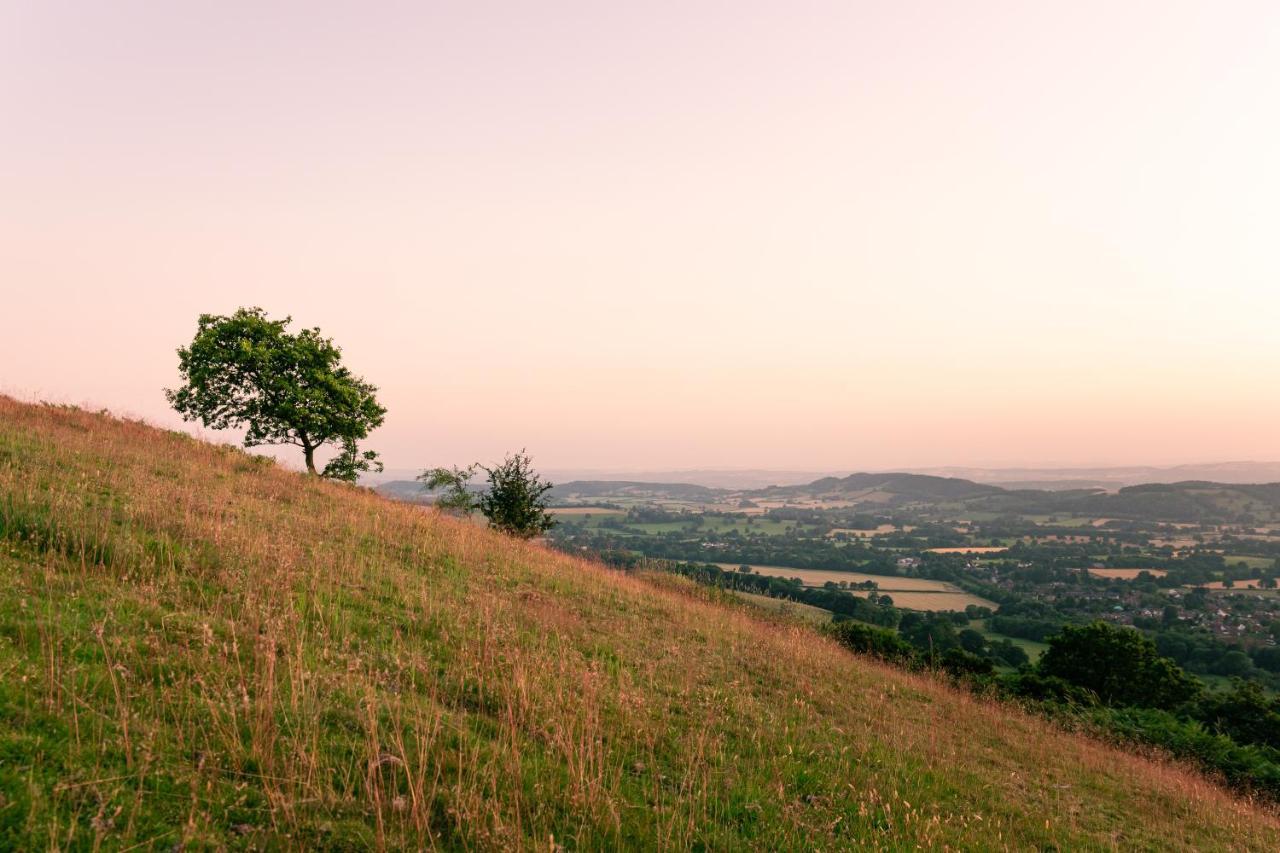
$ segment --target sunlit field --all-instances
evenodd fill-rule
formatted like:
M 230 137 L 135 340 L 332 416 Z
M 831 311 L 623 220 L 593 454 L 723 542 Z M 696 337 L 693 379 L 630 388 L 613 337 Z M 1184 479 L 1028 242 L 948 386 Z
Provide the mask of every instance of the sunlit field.
M 1150 568 L 1088 568 L 1088 573 L 1093 576 L 1112 579 L 1133 580 L 1143 573 L 1147 573 L 1153 577 L 1164 577 L 1169 573 L 1165 570 Z

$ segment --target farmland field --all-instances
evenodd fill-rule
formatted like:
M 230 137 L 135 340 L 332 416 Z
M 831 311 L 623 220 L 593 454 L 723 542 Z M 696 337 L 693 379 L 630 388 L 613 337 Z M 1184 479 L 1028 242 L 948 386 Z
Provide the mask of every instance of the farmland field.
M 1159 569 L 1129 568 L 1089 568 L 1088 573 L 1092 576 L 1110 579 L 1134 580 L 1140 574 L 1145 572 L 1154 577 L 1163 577 L 1168 574 L 1167 570 Z
M 1260 579 L 1242 579 L 1233 581 L 1232 589 L 1260 589 Z M 1227 588 L 1223 581 L 1215 581 L 1200 585 L 1208 589 L 1221 590 Z
M 1227 564 L 1233 566 L 1239 563 L 1244 563 L 1249 569 L 1264 569 L 1271 568 L 1275 563 L 1274 558 L 1252 556 L 1224 555 L 1224 559 Z
M 983 546 L 964 546 L 960 547 L 948 547 L 927 549 L 930 553 L 949 554 L 964 554 L 971 553 L 975 554 L 998 553 L 1008 550 L 1007 547 Z
M 841 534 L 848 536 L 860 538 L 868 538 L 892 533 L 897 531 L 898 528 L 892 524 L 882 524 L 873 529 L 838 528 L 834 528 L 827 533 L 827 536 L 834 536 Z M 907 526 L 903 528 L 903 532 L 909 532 L 915 528 L 911 526 Z
M 622 510 L 617 509 L 585 506 L 568 506 L 564 507 L 552 507 L 549 511 L 554 515 L 570 515 L 577 516 L 588 515 L 615 516 L 624 514 Z
M 1028 519 L 1040 524 L 1050 525 L 1056 527 L 1100 527 L 1111 519 L 1098 519 L 1087 517 L 1065 517 L 1040 514 L 1038 515 L 1027 515 Z
M 895 607 L 921 611 L 963 611 L 970 605 L 995 609 L 997 604 L 975 595 L 961 591 L 953 592 L 933 592 L 893 591 L 881 590 L 881 592 L 890 596 Z
M 909 578 L 825 570 L 809 570 L 784 567 L 752 565 L 751 569 L 760 574 L 789 578 L 799 578 L 806 586 L 819 587 L 830 581 L 854 584 L 869 581 L 877 583 L 879 593 L 889 595 L 893 600 L 895 606 L 916 610 L 940 611 L 945 610 L 962 610 L 969 605 L 996 608 L 995 603 L 963 591 L 950 583 L 922 578 Z M 732 564 L 716 564 L 727 570 L 739 568 Z
M 805 585 L 819 587 L 829 581 L 846 582 L 853 584 L 869 581 L 875 582 L 881 591 L 952 592 L 958 591 L 957 587 L 946 582 L 922 578 L 901 577 L 829 570 L 815 570 L 763 565 L 751 565 L 750 568 L 757 573 L 789 578 L 799 578 Z M 739 566 L 721 562 L 718 566 L 727 570 L 736 570 Z

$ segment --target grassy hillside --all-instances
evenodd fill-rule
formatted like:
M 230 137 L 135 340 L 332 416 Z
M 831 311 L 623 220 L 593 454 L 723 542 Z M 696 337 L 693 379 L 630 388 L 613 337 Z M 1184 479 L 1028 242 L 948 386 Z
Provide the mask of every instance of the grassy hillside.
M 303 478 L 239 452 L 109 417 L 0 399 L 0 848 L 350 847 L 831 849 L 843 847 L 1089 848 L 1279 848 L 1280 821 L 1178 767 L 1140 759 L 934 683 L 853 657 L 802 626 L 769 621 L 747 605 L 725 606 L 670 580 L 628 577 L 359 490 Z

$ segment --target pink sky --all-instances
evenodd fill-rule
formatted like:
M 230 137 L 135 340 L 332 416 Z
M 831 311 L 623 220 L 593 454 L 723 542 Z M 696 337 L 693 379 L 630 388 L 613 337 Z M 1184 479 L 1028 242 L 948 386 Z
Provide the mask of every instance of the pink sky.
M 22 396 L 92 404 L 174 425 L 160 389 L 177 381 L 174 349 L 192 336 L 197 314 L 257 304 L 333 335 L 357 372 L 379 385 L 390 416 L 370 442 L 394 468 L 487 459 L 524 446 L 547 468 L 787 467 L 841 469 L 927 466 L 1151 463 L 1280 458 L 1280 5 L 1268 2 L 880 3 L 69 3 L 0 2 L 0 389 Z

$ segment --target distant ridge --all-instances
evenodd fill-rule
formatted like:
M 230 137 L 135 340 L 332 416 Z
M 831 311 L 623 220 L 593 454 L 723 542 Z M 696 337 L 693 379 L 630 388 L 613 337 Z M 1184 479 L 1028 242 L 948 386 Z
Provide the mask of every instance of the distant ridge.
M 1251 484 L 1280 482 L 1280 461 L 1233 461 L 1231 462 L 1189 464 L 1170 466 L 1117 466 L 1045 468 L 1026 467 L 994 468 L 951 466 L 906 469 L 908 473 L 964 478 L 978 482 L 1015 488 L 1036 488 L 1059 489 L 1067 487 L 1068 483 L 1077 488 L 1092 487 L 1112 490 L 1125 486 L 1153 483 L 1171 483 L 1191 481 L 1204 481 L 1228 484 Z
M 779 487 L 761 490 L 761 495 L 816 494 L 831 494 L 835 495 L 866 492 L 872 490 L 917 500 L 966 498 L 1001 493 L 1001 488 L 960 478 L 908 473 L 855 473 L 842 478 L 826 477 L 803 486 Z
M 872 475 L 915 475 L 967 480 L 972 482 L 1015 489 L 1035 488 L 1054 491 L 1075 488 L 1095 488 L 1113 491 L 1124 486 L 1152 483 L 1170 483 L 1197 480 L 1229 484 L 1250 484 L 1280 482 L 1280 461 L 1231 461 L 1163 466 L 1021 467 L 942 466 L 914 468 L 870 469 Z M 661 484 L 686 484 L 726 490 L 753 490 L 776 486 L 808 485 L 820 480 L 846 478 L 855 474 L 852 470 L 740 469 L 606 470 L 602 469 L 553 469 L 542 472 L 553 482 L 619 482 Z M 420 469 L 389 469 L 385 474 L 369 477 L 366 482 L 376 487 L 388 486 L 397 481 L 413 482 Z

